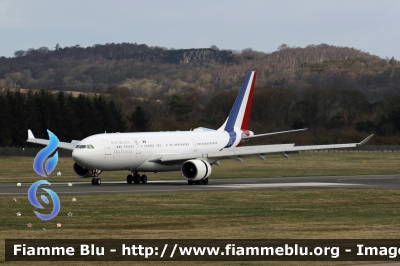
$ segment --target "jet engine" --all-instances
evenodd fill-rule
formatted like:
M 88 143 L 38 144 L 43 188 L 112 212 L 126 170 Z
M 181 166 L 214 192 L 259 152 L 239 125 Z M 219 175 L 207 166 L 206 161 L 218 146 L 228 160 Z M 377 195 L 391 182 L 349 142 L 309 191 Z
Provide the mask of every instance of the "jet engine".
M 85 168 L 81 166 L 76 163 L 74 163 L 73 168 L 74 173 L 79 177 L 84 178 L 91 177 L 92 175 L 90 170 Z
M 181 170 L 183 177 L 188 180 L 192 181 L 196 181 L 204 179 L 210 176 L 212 169 L 210 164 L 206 161 L 198 159 L 193 159 L 187 161 L 183 163 Z

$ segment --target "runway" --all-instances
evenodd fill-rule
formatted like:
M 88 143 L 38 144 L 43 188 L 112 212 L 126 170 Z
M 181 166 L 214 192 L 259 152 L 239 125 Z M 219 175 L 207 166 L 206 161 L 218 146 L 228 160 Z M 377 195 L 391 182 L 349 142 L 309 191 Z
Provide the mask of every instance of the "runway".
M 342 188 L 354 189 L 361 188 L 400 189 L 400 175 L 384 175 L 374 176 L 340 176 L 308 177 L 289 177 L 267 178 L 252 178 L 230 179 L 210 179 L 209 185 L 188 185 L 187 181 L 183 180 L 171 181 L 150 181 L 146 184 L 128 184 L 124 181 L 118 182 L 111 182 L 103 181 L 100 186 L 91 184 L 90 179 L 86 180 L 89 182 L 54 183 L 50 186 L 43 186 L 51 189 L 60 195 L 78 195 L 106 193 L 142 193 L 177 192 L 223 191 L 234 190 L 265 189 L 319 189 Z M 22 183 L 20 187 L 15 183 L 0 183 L 0 196 L 11 196 L 26 195 L 31 183 Z M 42 192 L 39 188 L 38 193 Z

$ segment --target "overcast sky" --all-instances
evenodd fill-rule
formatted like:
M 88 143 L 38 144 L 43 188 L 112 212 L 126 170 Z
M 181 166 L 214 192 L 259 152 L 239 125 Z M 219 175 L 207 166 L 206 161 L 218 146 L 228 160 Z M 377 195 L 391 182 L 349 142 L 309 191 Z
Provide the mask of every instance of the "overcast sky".
M 221 49 L 241 50 L 247 48 L 265 52 L 273 52 L 283 43 L 293 46 L 304 47 L 310 44 L 319 44 L 324 43 L 332 45 L 353 47 L 384 58 L 393 56 L 400 61 L 400 1 L 396 0 L 375 1 L 367 0 L 336 0 L 326 1 L 314 0 L 198 0 L 70 0 L 66 1 L 48 0 L 27 1 L 23 0 L 0 0 L 0 56 L 12 57 L 15 51 L 43 47 L 54 48 L 57 43 L 64 47 L 78 44 L 85 47 L 97 44 L 128 42 L 170 48 L 207 48 L 214 44 Z

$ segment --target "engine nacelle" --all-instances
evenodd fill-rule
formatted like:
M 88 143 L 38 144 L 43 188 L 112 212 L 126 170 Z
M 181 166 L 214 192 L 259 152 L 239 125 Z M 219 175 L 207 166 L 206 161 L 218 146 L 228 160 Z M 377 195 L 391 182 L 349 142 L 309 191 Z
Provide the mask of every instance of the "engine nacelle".
M 188 180 L 193 181 L 201 180 L 207 178 L 211 173 L 212 169 L 210 164 L 206 161 L 199 159 L 193 159 L 187 161 L 183 163 L 181 170 L 183 177 Z
M 91 176 L 91 172 L 90 170 L 85 168 L 81 166 L 76 163 L 74 163 L 73 168 L 74 173 L 79 177 L 84 178 L 91 177 L 92 175 Z

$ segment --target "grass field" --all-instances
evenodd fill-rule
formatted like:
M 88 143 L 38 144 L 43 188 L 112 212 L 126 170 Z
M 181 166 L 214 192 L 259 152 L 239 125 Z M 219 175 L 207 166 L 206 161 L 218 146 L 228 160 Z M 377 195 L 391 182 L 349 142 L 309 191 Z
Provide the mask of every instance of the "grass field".
M 210 179 L 225 178 L 260 177 L 299 176 L 354 175 L 366 175 L 395 174 L 400 173 L 400 153 L 339 153 L 306 153 L 292 154 L 288 160 L 279 155 L 266 156 L 266 161 L 262 161 L 254 157 L 244 158 L 244 162 L 240 163 L 234 160 L 221 160 L 221 166 L 213 166 Z M 33 157 L 0 157 L 0 182 L 35 182 L 38 178 L 37 174 L 33 171 Z M 72 158 L 60 158 L 56 168 L 48 179 L 51 182 L 90 182 L 91 179 L 79 178 L 74 175 L 72 168 L 73 162 Z M 182 179 L 181 172 L 166 172 L 164 173 L 146 173 L 149 180 Z M 125 181 L 128 171 L 117 171 L 115 172 L 104 172 L 99 177 L 104 181 Z M 62 173 L 62 177 L 57 177 L 58 170 Z
M 0 264 L 4 259 L 4 239 L 13 238 L 62 239 L 106 238 L 173 239 L 198 239 L 205 238 L 222 239 L 231 238 L 235 239 L 250 238 L 264 239 L 283 238 L 337 238 L 400 238 L 400 191 L 394 190 L 362 189 L 322 189 L 296 190 L 283 189 L 275 190 L 227 191 L 187 193 L 121 194 L 83 195 L 76 196 L 77 201 L 72 203 L 72 196 L 60 196 L 62 206 L 60 214 L 52 220 L 45 222 L 38 219 L 33 212 L 33 208 L 26 196 L 16 197 L 17 201 L 10 197 L 0 197 Z M 242 164 L 232 160 L 221 161 L 221 167 L 214 166 L 212 178 L 263 177 L 290 176 L 386 174 L 400 173 L 399 153 L 299 153 L 291 156 L 288 161 L 279 156 L 268 156 L 266 162 L 253 158 L 246 159 Z M 0 182 L 33 182 L 39 179 L 32 169 L 33 157 L 0 157 Z M 350 264 L 346 262 L 283 262 L 252 262 L 192 262 L 193 265 L 334 265 Z M 72 159 L 61 158 L 55 171 L 62 171 L 62 177 L 51 176 L 48 181 L 86 181 L 90 180 L 76 178 L 72 172 Z M 149 179 L 181 179 L 180 172 L 170 173 L 148 174 Z M 124 180 L 127 172 L 102 173 L 102 180 Z M 93 262 L 85 265 L 133 264 L 131 262 Z M 64 263 L 56 262 L 57 265 L 82 265 L 82 262 Z M 187 265 L 189 262 L 171 262 L 163 265 Z M 159 262 L 139 263 L 135 265 L 158 265 Z M 34 263 L 38 265 L 49 265 L 55 263 Z M 56 223 L 63 223 L 62 228 L 57 228 Z M 27 227 L 27 223 L 33 223 L 32 229 Z M 72 212 L 74 217 L 68 217 L 67 212 Z M 21 212 L 23 216 L 17 217 L 16 212 Z M 23 263 L 6 263 L 11 265 Z
M 400 191 L 395 190 L 351 189 L 325 189 L 323 190 L 267 190 L 183 193 L 127 194 L 117 194 L 78 196 L 76 202 L 71 201 L 72 196 L 60 196 L 62 207 L 60 214 L 52 220 L 45 222 L 38 219 L 34 214 L 27 197 L 18 197 L 16 202 L 10 197 L 1 197 L 0 235 L 2 240 L 9 238 L 72 239 L 77 238 L 126 238 L 153 239 L 158 238 L 171 239 L 196 239 L 207 238 L 218 239 L 231 238 L 235 239 L 248 238 L 263 239 L 286 238 L 294 239 L 305 238 L 371 238 L 400 238 Z M 61 228 L 56 228 L 56 223 L 63 223 Z M 0 252 L 0 260 L 4 260 L 4 253 Z M 15 212 L 21 212 L 23 216 L 17 217 Z M 27 227 L 27 223 L 33 223 L 32 229 Z M 74 217 L 68 217 L 67 212 L 72 212 Z M 246 265 L 250 263 L 240 262 L 236 265 Z M 4 250 L 4 242 L 1 241 L 1 250 Z M 327 265 L 327 262 L 313 264 Z M 234 262 L 228 262 L 224 265 L 230 265 Z M 207 265 L 211 263 L 195 263 Z

